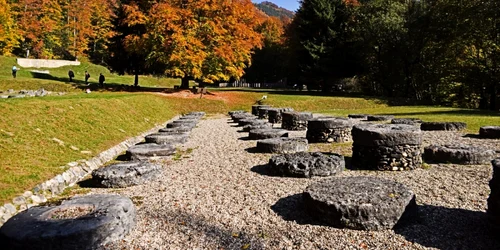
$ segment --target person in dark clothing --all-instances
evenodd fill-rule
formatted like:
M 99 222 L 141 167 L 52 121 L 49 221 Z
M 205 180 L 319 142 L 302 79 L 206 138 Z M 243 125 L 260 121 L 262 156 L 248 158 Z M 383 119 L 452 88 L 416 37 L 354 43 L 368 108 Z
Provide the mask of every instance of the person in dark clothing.
M 105 76 L 104 78 L 104 76 L 101 72 L 99 78 L 99 83 L 100 87 L 104 87 Z
M 89 85 L 88 80 L 90 78 L 90 74 L 86 71 L 85 72 L 85 84 Z
M 69 81 L 70 82 L 72 82 L 74 77 L 75 76 L 73 71 L 71 69 L 68 71 Z
M 17 72 L 17 67 L 14 65 L 12 68 L 12 74 L 13 78 L 16 78 Z

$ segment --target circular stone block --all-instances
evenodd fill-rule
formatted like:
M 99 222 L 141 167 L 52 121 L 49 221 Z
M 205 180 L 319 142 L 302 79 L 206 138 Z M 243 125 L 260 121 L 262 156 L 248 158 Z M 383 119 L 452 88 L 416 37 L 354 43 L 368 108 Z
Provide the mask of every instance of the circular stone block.
M 458 131 L 463 130 L 467 128 L 467 124 L 463 122 L 423 122 L 420 127 L 422 131 Z
M 329 178 L 313 184 L 307 187 L 303 194 L 303 199 L 306 207 L 311 215 L 334 227 L 361 230 L 378 230 L 391 229 L 399 222 L 403 223 L 410 219 L 415 218 L 417 214 L 417 205 L 415 199 L 415 194 L 403 184 L 389 180 L 373 177 L 359 177 L 347 177 Z
M 96 170 L 92 172 L 93 181 L 94 180 L 102 186 L 110 188 L 120 188 L 143 184 L 148 181 L 153 180 L 160 175 L 162 169 L 160 165 L 156 165 L 145 161 L 134 161 L 132 162 L 127 162 L 115 164 L 110 165 Z
M 0 241 L 3 249 L 50 249 L 54 250 L 77 249 L 102 249 L 105 244 L 124 238 L 135 225 L 136 209 L 132 202 L 129 198 L 116 195 L 101 195 L 97 194 L 73 198 L 63 201 L 61 205 L 49 207 L 43 206 L 32 207 L 16 215 L 7 221 L 0 229 Z
M 190 119 L 185 118 L 187 119 L 181 119 L 180 117 L 180 119 L 172 121 L 172 123 L 180 123 L 184 124 L 184 123 L 188 124 L 192 124 L 191 123 L 195 125 L 197 124 L 199 120 L 198 119 L 194 119 L 188 118 Z
M 330 176 L 342 171 L 345 167 L 344 157 L 337 154 L 324 154 L 317 152 L 312 153 L 306 152 L 298 152 L 298 153 L 275 155 L 270 158 L 269 162 L 269 166 L 277 175 L 296 177 L 302 177 L 309 178 L 315 176 Z
M 308 150 L 308 146 L 307 139 L 303 138 L 295 138 L 281 137 L 279 138 L 274 138 L 261 140 L 257 141 L 257 150 L 262 153 L 289 153 L 304 152 Z
M 292 108 L 272 108 L 268 109 L 268 121 L 271 123 L 281 123 L 282 121 L 282 112 L 292 112 L 295 110 Z
M 482 164 L 486 164 L 495 158 L 496 152 L 493 150 L 489 150 L 484 148 L 474 147 L 466 145 L 448 145 L 440 146 L 436 145 L 432 145 L 424 148 L 424 158 L 426 161 L 438 163 L 450 163 L 466 165 Z
M 309 112 L 282 112 L 282 128 L 284 129 L 297 131 L 298 130 L 306 130 L 307 128 L 307 121 L 311 119 L 313 119 L 313 114 Z
M 201 112 L 197 111 L 199 112 L 191 112 L 185 115 L 194 116 L 202 117 L 205 116 L 206 113 L 205 112 Z
M 178 134 L 184 134 L 189 133 L 192 129 L 193 128 L 185 127 L 178 127 L 174 128 L 163 128 L 158 131 L 161 133 Z
M 287 137 L 288 137 L 288 131 L 280 129 L 274 129 L 270 128 L 272 129 L 257 129 L 249 131 L 249 139 L 252 140 L 256 140 L 272 138 Z
M 229 116 L 233 116 L 235 114 L 246 113 L 246 111 L 242 110 L 235 110 L 233 111 L 229 111 L 228 114 Z
M 146 144 L 140 144 L 131 147 L 125 152 L 129 159 L 134 160 L 144 160 L 150 157 L 161 157 L 168 156 L 172 155 L 176 153 L 176 149 L 173 145 L 167 144 L 163 144 L 150 143 Z
M 179 117 L 178 120 L 185 121 L 185 120 L 195 122 L 200 122 L 198 121 L 202 118 L 198 116 L 186 115 L 185 116 Z
M 264 120 L 255 119 L 252 117 L 253 118 L 246 119 L 242 119 L 238 121 L 238 126 L 244 126 L 254 124 L 252 125 L 264 124 L 268 122 Z
M 268 107 L 261 107 L 258 109 L 259 115 L 258 113 L 259 119 L 266 119 L 267 121 L 268 117 L 268 111 L 272 108 Z
M 394 119 L 394 116 L 392 115 L 368 115 L 367 118 L 368 121 L 388 121 Z
M 391 124 L 399 124 L 416 125 L 420 125 L 422 122 L 423 121 L 417 118 L 396 118 L 391 120 Z
M 352 141 L 351 132 L 353 124 L 350 120 L 345 118 L 325 117 L 320 117 L 318 118 L 314 118 L 308 121 L 306 137 L 310 143 L 338 142 L 348 142 Z
M 259 109 L 262 108 L 270 108 L 270 105 L 253 105 L 252 108 L 252 114 L 256 116 L 260 115 L 259 114 Z
M 487 201 L 488 205 L 487 212 L 489 218 L 495 225 L 500 226 L 500 158 L 499 158 L 492 161 L 493 171 L 493 176 L 489 183 L 490 188 L 491 190 L 490 195 Z
M 176 122 L 172 122 L 167 124 L 167 128 L 175 128 L 184 127 L 191 128 L 191 129 L 195 127 L 196 125 L 196 123 L 192 122 L 180 122 L 174 123 Z
M 186 142 L 190 134 L 186 133 L 179 134 L 161 133 L 155 133 L 153 134 L 147 135 L 145 138 L 146 143 L 168 144 L 182 144 Z
M 249 113 L 243 113 L 239 114 L 236 114 L 232 116 L 233 122 L 234 122 L 238 123 L 240 120 L 247 119 L 258 119 L 258 117 L 253 115 Z
M 355 119 L 367 119 L 368 115 L 366 114 L 350 114 L 349 113 L 348 118 Z
M 264 129 L 273 129 L 273 125 L 269 123 L 265 123 L 263 124 L 255 124 L 257 125 L 250 124 L 243 127 L 243 131 L 246 132 L 250 132 L 251 130 Z
M 422 141 L 422 134 L 419 128 L 411 125 L 397 124 L 360 124 L 354 126 L 352 130 L 353 144 L 352 167 L 356 169 L 385 170 L 408 170 L 420 167 L 422 163 L 421 145 Z
M 481 138 L 500 139 L 500 126 L 484 126 L 486 127 L 481 127 L 479 131 L 479 134 Z

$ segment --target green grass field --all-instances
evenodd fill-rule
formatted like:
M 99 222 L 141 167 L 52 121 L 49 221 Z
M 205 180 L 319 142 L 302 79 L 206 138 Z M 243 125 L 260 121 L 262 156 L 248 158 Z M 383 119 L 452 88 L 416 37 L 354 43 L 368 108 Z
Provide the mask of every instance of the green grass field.
M 500 125 L 500 117 L 498 113 L 443 107 L 419 106 L 390 106 L 383 101 L 375 98 L 322 96 L 318 93 L 287 92 L 268 90 L 228 89 L 210 89 L 211 95 L 204 98 L 184 98 L 159 95 L 153 91 L 136 93 L 101 90 L 86 94 L 77 86 L 69 84 L 65 79 L 69 67 L 50 69 L 52 79 L 37 79 L 27 70 L 21 69 L 17 79 L 11 79 L 10 70 L 15 60 L 7 57 L 0 57 L 0 90 L 12 89 L 37 89 L 43 86 L 46 90 L 67 92 L 67 95 L 38 98 L 10 99 L 0 99 L 0 201 L 5 202 L 44 181 L 64 171 L 64 165 L 73 161 L 92 158 L 102 151 L 130 137 L 138 134 L 168 120 L 178 114 L 196 110 L 204 111 L 210 114 L 225 113 L 230 110 L 242 109 L 250 110 L 251 106 L 264 95 L 268 97 L 265 103 L 278 107 L 292 107 L 300 111 L 307 111 L 342 116 L 352 113 L 383 114 L 393 114 L 397 117 L 416 117 L 428 121 L 460 121 L 468 123 L 468 133 L 477 133 L 480 126 L 491 125 Z M 118 84 L 133 84 L 133 76 L 122 76 L 112 75 L 103 67 L 84 63 L 78 67 L 72 67 L 77 79 L 83 78 L 85 68 L 94 76 L 106 71 L 108 81 Z M 156 86 L 163 88 L 178 84 L 175 80 L 163 78 L 141 77 L 141 85 L 148 84 L 152 89 Z M 57 139 L 65 143 L 60 144 Z

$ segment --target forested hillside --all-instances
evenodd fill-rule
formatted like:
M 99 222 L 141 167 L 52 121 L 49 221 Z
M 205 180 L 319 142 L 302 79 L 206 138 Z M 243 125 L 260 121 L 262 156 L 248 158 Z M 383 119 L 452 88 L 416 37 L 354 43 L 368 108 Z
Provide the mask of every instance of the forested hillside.
M 286 18 L 291 19 L 293 18 L 295 14 L 294 12 L 278 6 L 271 2 L 265 1 L 260 3 L 256 3 L 255 6 L 260 10 L 269 16 L 271 16 L 281 18 Z

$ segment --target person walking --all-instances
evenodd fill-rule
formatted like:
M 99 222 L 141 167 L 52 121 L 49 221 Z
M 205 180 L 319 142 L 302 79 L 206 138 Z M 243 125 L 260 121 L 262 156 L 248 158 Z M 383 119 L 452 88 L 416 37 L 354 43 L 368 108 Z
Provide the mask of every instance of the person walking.
M 12 74 L 13 78 L 16 78 L 17 74 L 17 67 L 14 65 L 12 68 Z
M 86 71 L 85 72 L 85 84 L 88 86 L 89 85 L 88 80 L 90 78 L 90 74 Z
M 73 82 L 74 74 L 74 73 L 70 68 L 69 72 L 68 70 L 69 82 Z
M 104 78 L 104 76 L 101 72 L 99 78 L 99 83 L 100 87 L 104 87 L 105 76 Z

